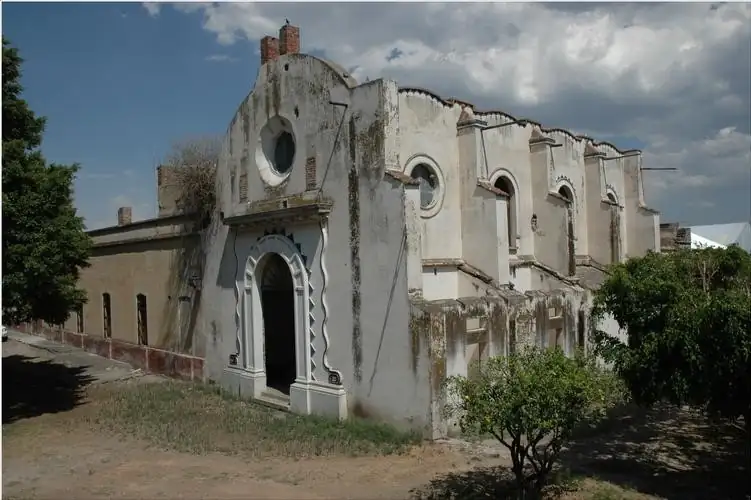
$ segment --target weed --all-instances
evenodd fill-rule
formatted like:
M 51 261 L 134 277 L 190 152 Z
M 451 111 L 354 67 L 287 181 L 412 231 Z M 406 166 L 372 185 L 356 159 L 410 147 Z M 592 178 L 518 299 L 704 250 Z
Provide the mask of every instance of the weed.
M 402 432 L 388 425 L 357 419 L 349 419 L 341 422 L 321 417 L 294 415 L 273 410 L 257 404 L 240 400 L 209 386 L 172 381 L 162 383 L 130 385 L 108 393 L 91 419 L 91 423 L 105 430 L 145 440 L 160 447 L 199 454 L 214 452 L 261 457 L 281 456 L 297 458 L 345 454 L 350 455 L 375 455 L 403 453 L 421 440 L 416 433 Z

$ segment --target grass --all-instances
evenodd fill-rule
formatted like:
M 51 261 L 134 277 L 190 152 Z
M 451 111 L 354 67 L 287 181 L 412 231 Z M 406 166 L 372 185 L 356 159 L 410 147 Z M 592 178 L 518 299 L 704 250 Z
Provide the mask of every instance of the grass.
M 567 497 L 579 500 L 644 500 L 654 498 L 654 497 L 636 492 L 628 488 L 612 484 L 604 481 L 588 478 L 580 483 L 574 497 Z
M 399 431 L 391 426 L 352 418 L 342 422 L 320 417 L 293 415 L 241 400 L 208 386 L 174 381 L 160 383 L 133 384 L 108 393 L 100 402 L 97 410 L 90 420 L 93 425 L 124 436 L 139 438 L 163 448 L 198 454 L 216 452 L 254 457 L 286 457 L 301 458 L 314 456 L 349 455 L 353 456 L 404 453 L 422 440 L 416 433 Z
M 521 497 L 515 486 L 513 474 L 508 467 L 486 467 L 463 472 L 450 473 L 436 478 L 427 485 L 411 491 L 413 500 L 482 500 L 493 498 L 500 500 L 516 500 Z M 528 500 L 651 500 L 657 497 L 641 494 L 632 490 L 595 478 L 572 475 L 570 471 L 563 469 L 553 474 L 548 485 L 540 492 L 528 492 L 526 496 Z

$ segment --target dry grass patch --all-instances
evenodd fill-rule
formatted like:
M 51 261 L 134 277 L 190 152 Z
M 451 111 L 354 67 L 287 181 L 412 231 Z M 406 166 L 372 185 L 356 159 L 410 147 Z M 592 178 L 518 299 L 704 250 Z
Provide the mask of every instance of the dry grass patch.
M 422 488 L 411 490 L 413 500 L 469 500 L 502 499 L 515 500 L 521 497 L 515 486 L 513 474 L 505 467 L 488 467 L 457 473 L 451 473 L 438 477 Z M 659 498 L 637 492 L 627 487 L 620 486 L 594 478 L 573 477 L 570 472 L 558 470 L 551 479 L 553 483 L 544 487 L 541 492 L 528 492 L 525 498 L 529 500 L 651 500 Z
M 215 452 L 245 455 L 251 457 L 289 457 L 298 458 L 347 454 L 355 456 L 403 453 L 422 440 L 417 434 L 399 431 L 390 426 L 353 418 L 340 422 L 320 417 L 294 415 L 273 410 L 257 404 L 240 400 L 209 386 L 171 381 L 155 384 L 133 384 L 110 391 L 98 401 L 98 409 L 91 418 L 91 423 L 103 430 L 141 439 L 163 448 L 198 454 Z
M 561 500 L 645 500 L 656 499 L 657 497 L 640 493 L 628 488 L 615 485 L 611 483 L 589 478 L 578 483 L 575 491 L 569 492 L 563 495 Z

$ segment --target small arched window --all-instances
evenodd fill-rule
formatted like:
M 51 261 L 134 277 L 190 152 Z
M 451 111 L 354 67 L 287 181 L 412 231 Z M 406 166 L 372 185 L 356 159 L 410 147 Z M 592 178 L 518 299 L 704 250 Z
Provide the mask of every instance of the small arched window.
M 517 250 L 517 203 L 514 185 L 508 177 L 502 176 L 496 180 L 494 187 L 504 192 L 507 196 L 506 214 L 507 216 L 507 233 L 509 249 L 509 254 L 516 254 Z
M 148 346 L 148 327 L 147 304 L 146 297 L 143 293 L 136 296 L 137 314 L 137 321 L 138 343 L 140 345 Z
M 559 188 L 558 194 L 559 194 L 567 200 L 569 204 L 573 203 L 573 195 L 571 191 L 568 186 L 564 185 Z
M 567 250 L 568 272 L 570 276 L 574 276 L 576 272 L 575 241 L 574 218 L 574 195 L 570 188 L 566 185 L 562 185 L 558 190 L 558 194 L 562 196 L 567 202 L 566 225 L 568 248 Z
M 102 296 L 103 327 L 103 336 L 106 338 L 111 338 L 112 334 L 111 302 L 111 298 L 109 293 L 103 293 Z
M 610 237 L 611 263 L 616 263 L 620 262 L 620 247 L 621 233 L 620 210 L 615 194 L 611 192 L 607 192 L 606 196 L 610 203 L 610 225 L 609 229 Z

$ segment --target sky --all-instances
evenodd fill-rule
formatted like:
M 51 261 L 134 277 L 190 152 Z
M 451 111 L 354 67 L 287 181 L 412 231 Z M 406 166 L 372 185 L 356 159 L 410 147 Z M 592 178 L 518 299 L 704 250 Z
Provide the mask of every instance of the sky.
M 708 4 L 692 3 L 505 3 L 343 3 L 326 5 L 313 3 L 2 3 L 2 30 L 25 59 L 22 81 L 26 98 L 35 112 L 48 118 L 42 149 L 49 162 L 81 164 L 75 188 L 76 204 L 89 230 L 115 224 L 117 207 L 132 205 L 134 220 L 156 216 L 155 168 L 177 141 L 224 134 L 239 104 L 252 87 L 258 70 L 260 37 L 276 34 L 286 18 L 301 28 L 301 50 L 340 63 L 357 79 L 394 78 L 401 86 L 417 86 L 474 103 L 480 109 L 496 109 L 617 144 L 621 149 L 642 148 L 644 167 L 679 169 L 674 172 L 644 171 L 646 202 L 662 212 L 661 220 L 693 225 L 751 220 L 751 5 L 739 3 Z

